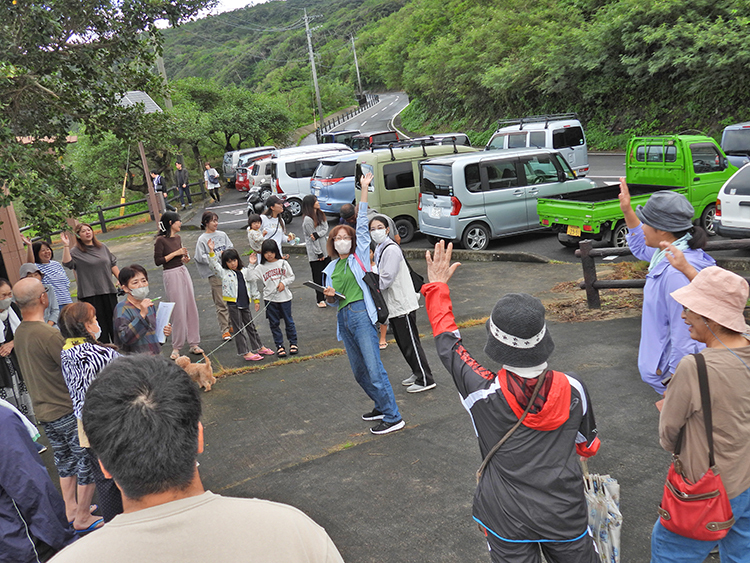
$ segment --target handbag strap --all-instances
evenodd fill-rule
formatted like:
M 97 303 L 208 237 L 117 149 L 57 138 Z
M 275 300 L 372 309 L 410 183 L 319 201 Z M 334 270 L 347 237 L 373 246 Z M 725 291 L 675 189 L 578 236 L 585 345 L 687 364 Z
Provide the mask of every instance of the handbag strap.
M 709 467 L 714 467 L 715 463 L 713 437 L 712 418 L 712 414 L 710 394 L 705 358 L 701 353 L 691 355 L 695 358 L 697 368 L 702 407 L 709 451 Z M 681 450 L 685 429 L 684 424 L 678 435 L 673 455 L 678 456 Z
M 497 443 L 488 453 L 485 457 L 482 463 L 476 473 L 477 483 L 479 483 L 484 470 L 492 457 L 517 429 L 522 423 L 530 411 L 539 393 L 545 379 L 547 372 L 546 372 L 539 376 L 538 381 L 526 408 L 517 422 Z
M 364 265 L 361 260 L 356 253 L 355 251 L 353 254 L 355 258 L 355 259 L 359 264 L 364 272 L 367 273 L 367 271 Z

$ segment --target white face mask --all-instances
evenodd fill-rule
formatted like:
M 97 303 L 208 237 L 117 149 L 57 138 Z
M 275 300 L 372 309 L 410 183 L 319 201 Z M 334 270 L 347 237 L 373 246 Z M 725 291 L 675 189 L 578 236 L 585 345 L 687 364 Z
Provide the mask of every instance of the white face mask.
M 136 299 L 139 300 L 145 299 L 149 293 L 149 289 L 148 285 L 143 287 L 140 287 L 130 290 L 131 295 Z
M 378 228 L 380 229 L 371 230 L 370 233 L 372 240 L 377 244 L 379 244 L 386 240 L 387 236 L 386 229 L 382 228 Z
M 338 254 L 348 254 L 350 253 L 352 241 L 350 240 L 334 240 L 334 247 Z
M 4 299 L 0 300 L 0 310 L 5 311 L 3 310 L 7 310 L 10 306 L 12 301 L 12 298 L 6 298 L 8 299 Z
M 94 339 L 97 340 L 98 340 L 102 333 L 101 329 L 98 323 L 97 324 L 97 329 L 93 334 Z

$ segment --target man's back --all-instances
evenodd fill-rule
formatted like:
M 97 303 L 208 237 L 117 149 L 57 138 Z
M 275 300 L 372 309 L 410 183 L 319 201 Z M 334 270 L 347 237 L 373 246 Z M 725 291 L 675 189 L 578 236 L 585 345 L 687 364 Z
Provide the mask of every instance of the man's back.
M 60 353 L 64 344 L 64 339 L 58 330 L 41 321 L 23 321 L 15 331 L 15 351 L 32 400 L 36 417 L 41 422 L 50 422 L 73 412 L 72 402 L 60 368 Z
M 225 561 L 335 563 L 343 560 L 325 530 L 300 511 L 290 506 L 259 499 L 242 499 L 218 496 L 208 491 L 200 495 L 186 498 L 118 516 L 100 530 L 80 540 L 56 556 L 52 561 L 56 563 L 100 563 L 105 560 L 114 563 L 150 561 L 190 563 L 190 562 Z

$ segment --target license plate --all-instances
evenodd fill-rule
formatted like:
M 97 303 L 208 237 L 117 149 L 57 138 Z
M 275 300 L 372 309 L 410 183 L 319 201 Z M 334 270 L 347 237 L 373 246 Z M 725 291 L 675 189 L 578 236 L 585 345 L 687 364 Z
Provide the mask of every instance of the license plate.
M 432 218 L 439 219 L 441 216 L 441 208 L 436 206 L 434 206 L 430 208 L 429 216 Z
M 571 225 L 567 226 L 567 232 L 566 230 L 567 235 L 572 236 L 578 237 L 581 236 L 581 228 L 574 226 Z

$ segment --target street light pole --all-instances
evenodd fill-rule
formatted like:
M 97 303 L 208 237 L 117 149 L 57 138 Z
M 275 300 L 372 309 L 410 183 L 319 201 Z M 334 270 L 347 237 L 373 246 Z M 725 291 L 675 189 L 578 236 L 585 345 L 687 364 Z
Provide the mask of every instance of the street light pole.
M 322 124 L 323 116 L 323 112 L 317 77 L 316 67 L 315 63 L 313 50 L 312 48 L 311 35 L 308 23 L 308 17 L 305 8 L 304 11 L 304 19 L 309 53 L 310 63 L 311 63 L 313 79 L 317 102 L 319 115 L 319 119 Z

